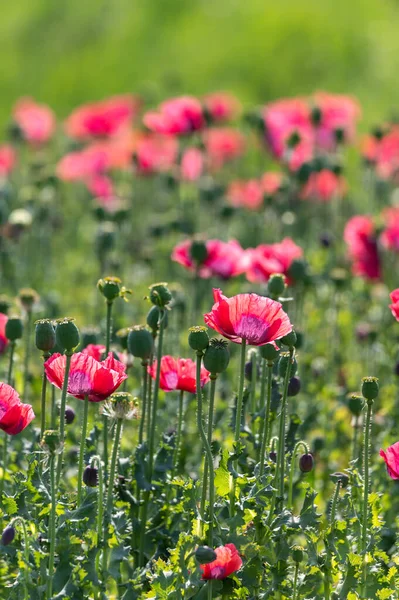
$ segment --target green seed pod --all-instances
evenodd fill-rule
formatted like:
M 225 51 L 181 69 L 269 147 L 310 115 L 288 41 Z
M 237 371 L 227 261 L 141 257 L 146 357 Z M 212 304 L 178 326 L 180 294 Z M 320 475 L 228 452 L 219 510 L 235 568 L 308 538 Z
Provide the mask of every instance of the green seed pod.
M 44 352 L 48 352 L 54 348 L 56 341 L 55 331 L 54 327 L 53 322 L 48 319 L 44 319 L 36 321 L 35 334 L 35 341 L 36 347 L 40 350 Z
M 271 343 L 269 343 L 262 346 L 260 346 L 260 354 L 262 358 L 270 362 L 275 361 L 279 355 L 279 350 Z
M 353 415 L 358 416 L 361 414 L 364 404 L 364 402 L 362 396 L 355 394 L 354 394 L 349 397 L 348 403 L 348 407 L 350 411 Z
M 10 317 L 6 323 L 5 332 L 6 337 L 11 341 L 14 341 L 23 337 L 23 324 L 22 320 L 18 317 Z
M 288 369 L 290 369 L 290 378 L 294 376 L 297 370 L 297 362 L 294 355 L 291 360 L 290 353 L 281 353 L 278 365 L 278 371 L 280 378 L 284 378 Z
M 154 284 L 149 287 L 150 293 L 149 297 L 151 301 L 154 305 L 159 307 L 164 308 L 170 303 L 172 299 L 172 295 L 168 287 L 168 284 L 164 282 Z
M 379 389 L 379 385 L 377 377 L 367 377 L 362 379 L 362 387 L 361 389 L 363 397 L 367 400 L 373 400 L 378 397 Z
M 131 328 L 128 335 L 128 341 L 127 339 L 129 353 L 144 360 L 148 360 L 151 356 L 153 352 L 154 346 L 154 342 L 153 337 L 148 329 L 144 326 L 136 326 Z
M 189 329 L 188 343 L 191 349 L 195 350 L 200 352 L 205 351 L 209 344 L 209 337 L 207 332 L 207 328 L 203 326 L 194 326 Z
M 36 291 L 30 288 L 21 289 L 18 295 L 18 298 L 23 308 L 29 313 L 32 309 L 34 304 L 39 301 L 39 296 Z
M 159 328 L 159 319 L 163 316 L 164 329 L 166 329 L 168 322 L 168 312 L 164 311 L 157 306 L 152 306 L 148 313 L 146 321 L 148 326 L 152 329 L 153 333 L 157 332 Z
M 55 334 L 56 336 L 56 342 L 59 347 L 63 349 L 67 352 L 71 352 L 78 346 L 80 341 L 80 337 L 79 330 L 75 324 L 73 318 L 64 318 L 57 321 L 56 324 Z
M 295 347 L 297 340 L 297 336 L 294 330 L 293 329 L 290 333 L 284 336 L 280 339 L 280 342 L 284 345 L 290 347 Z
M 300 563 L 303 561 L 304 555 L 304 550 L 302 546 L 294 546 L 292 549 L 292 557 L 295 563 Z
M 285 279 L 284 275 L 280 274 L 272 274 L 269 279 L 267 287 L 269 296 L 274 299 L 278 299 L 284 292 L 286 287 Z
M 198 563 L 201 564 L 207 564 L 212 562 L 216 560 L 217 558 L 215 551 L 211 548 L 207 546 L 200 546 L 196 549 L 195 553 L 195 557 Z
M 120 296 L 121 290 L 121 280 L 116 277 L 106 277 L 98 280 L 97 286 L 99 290 L 108 302 L 112 302 Z
M 206 260 L 208 256 L 208 252 L 206 244 L 203 240 L 193 240 L 191 244 L 190 251 L 190 255 L 194 262 L 198 264 L 202 264 Z
M 203 363 L 205 368 L 212 374 L 218 374 L 226 370 L 228 366 L 230 358 L 227 341 L 221 339 L 213 338 L 210 341 L 203 357 Z

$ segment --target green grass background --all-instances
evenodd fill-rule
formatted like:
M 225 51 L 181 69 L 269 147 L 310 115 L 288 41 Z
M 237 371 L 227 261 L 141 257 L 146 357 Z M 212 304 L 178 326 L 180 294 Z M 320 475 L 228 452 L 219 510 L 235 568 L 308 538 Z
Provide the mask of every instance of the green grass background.
M 247 103 L 262 102 L 279 96 L 306 93 L 318 88 L 357 94 L 365 108 L 368 123 L 382 118 L 398 105 L 399 47 L 399 2 L 394 0 L 193 0 L 10 0 L 2 2 L 0 25 L 0 55 L 2 64 L 0 82 L 0 126 L 5 124 L 12 104 L 19 95 L 28 94 L 52 105 L 60 116 L 64 116 L 78 103 L 115 93 L 137 91 L 145 94 L 152 103 L 169 94 L 186 93 L 200 94 L 213 89 L 233 90 Z

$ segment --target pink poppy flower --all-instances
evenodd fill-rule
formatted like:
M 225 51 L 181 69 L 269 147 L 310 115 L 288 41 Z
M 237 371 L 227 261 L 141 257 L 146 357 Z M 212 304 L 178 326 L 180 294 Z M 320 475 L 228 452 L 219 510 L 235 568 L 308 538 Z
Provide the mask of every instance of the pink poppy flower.
M 196 393 L 196 364 L 192 359 L 176 358 L 169 355 L 164 355 L 161 360 L 160 383 L 160 388 L 167 392 L 176 390 L 189 392 L 193 394 Z M 201 389 L 210 379 L 210 373 L 203 367 L 201 367 Z M 148 372 L 153 379 L 156 379 L 157 360 L 152 365 L 148 367 Z
M 270 171 L 271 172 L 266 172 L 262 175 L 261 180 L 261 184 L 264 196 L 270 197 L 274 196 L 281 188 L 283 183 L 283 177 L 282 173 L 278 172 L 274 172 Z
M 56 123 L 53 111 L 46 105 L 36 103 L 32 98 L 21 98 L 15 105 L 13 111 L 13 118 L 20 129 L 25 140 L 33 144 L 42 144 L 48 141 L 54 134 Z
M 327 202 L 338 196 L 342 196 L 346 190 L 346 183 L 343 177 L 335 174 L 335 173 L 328 169 L 323 169 L 320 171 L 311 173 L 310 177 L 302 189 L 300 195 L 301 199 L 323 202 Z
M 393 290 L 390 295 L 392 302 L 389 306 L 393 315 L 398 322 L 399 320 L 399 288 L 394 290 Z
M 79 139 L 102 138 L 113 136 L 128 128 L 133 118 L 137 113 L 139 106 L 139 101 L 131 95 L 122 95 L 111 97 L 101 101 L 83 105 L 74 110 L 66 121 L 65 128 L 67 135 L 73 138 Z
M 281 242 L 268 245 L 260 245 L 256 248 L 248 250 L 248 265 L 246 274 L 248 281 L 255 283 L 266 283 L 272 274 L 280 273 L 286 276 L 287 284 L 289 284 L 288 272 L 293 261 L 303 257 L 303 252 L 302 248 L 295 244 L 291 238 L 284 238 Z
M 197 181 L 201 176 L 203 171 L 204 165 L 204 158 L 202 152 L 197 148 L 188 148 L 184 153 L 182 157 L 180 167 L 180 171 L 181 179 L 185 181 Z
M 361 108 L 359 103 L 355 98 L 348 96 L 323 92 L 317 92 L 312 99 L 313 103 L 320 110 L 320 123 L 315 127 L 316 143 L 320 148 L 330 151 L 335 149 L 336 145 L 336 132 L 340 130 L 343 136 L 343 142 L 348 143 L 353 142 L 356 134 L 356 127 L 361 115 Z
M 232 120 L 238 117 L 241 111 L 241 104 L 237 98 L 233 94 L 226 92 L 216 92 L 209 94 L 202 99 L 207 112 L 214 122 L 224 122 Z
M 349 256 L 352 261 L 352 272 L 356 275 L 372 281 L 381 279 L 381 267 L 374 225 L 372 217 L 364 215 L 353 216 L 347 223 L 344 232 L 344 239 L 348 247 L 348 252 Z
M 114 358 L 113 354 L 110 352 L 106 360 L 101 362 L 97 361 L 90 355 L 79 352 L 72 355 L 70 371 L 68 381 L 68 393 L 76 398 L 83 399 L 87 396 L 90 402 L 99 402 L 108 398 L 121 384 L 127 377 L 126 372 L 126 366 Z M 66 355 L 54 354 L 44 364 L 46 375 L 49 381 L 58 388 L 62 388 L 65 373 Z
M 288 316 L 284 311 L 281 304 L 269 298 L 253 294 L 241 294 L 228 298 L 223 295 L 220 289 L 214 289 L 213 293 L 215 302 L 210 313 L 204 314 L 204 320 L 207 325 L 234 343 L 241 343 L 244 338 L 249 345 L 261 346 L 279 339 L 292 331 L 292 326 Z
M 257 180 L 253 179 L 247 181 L 241 180 L 237 180 L 230 183 L 226 192 L 227 199 L 232 206 L 237 207 L 244 207 L 253 210 L 259 209 L 263 204 L 264 196 L 261 183 Z
M 177 135 L 188 134 L 203 128 L 205 124 L 202 106 L 200 102 L 195 98 L 191 96 L 180 96 L 182 97 L 173 98 L 161 104 L 158 111 L 151 111 L 146 113 L 143 118 L 144 125 L 152 131 L 162 134 L 172 134 Z
M 8 434 L 11 435 L 16 435 L 26 428 L 35 417 L 33 410 L 31 405 L 22 403 L 16 390 L 8 384 L 1 382 L 0 385 L 0 428 Z
M 96 361 L 101 362 L 102 359 L 105 353 L 106 348 L 104 345 L 98 344 L 89 344 L 82 350 L 82 354 L 86 354 L 90 356 L 96 360 Z
M 399 442 L 396 443 L 388 447 L 385 452 L 382 448 L 380 451 L 380 455 L 384 460 L 386 464 L 387 468 L 388 475 L 394 480 L 399 479 Z
M 203 262 L 199 265 L 198 273 L 201 278 L 208 278 L 214 276 L 226 279 L 242 274 L 247 269 L 247 253 L 236 240 L 225 242 L 218 240 L 207 240 L 205 243 L 207 251 L 207 255 Z M 193 272 L 198 268 L 191 256 L 191 250 L 192 240 L 186 240 L 176 246 L 172 253 L 171 259 Z
M 4 144 L 0 146 L 0 177 L 7 177 L 11 173 L 14 168 L 16 164 L 16 153 L 12 146 L 8 144 Z
M 136 142 L 134 154 L 135 163 L 139 174 L 145 175 L 167 171 L 171 169 L 176 162 L 178 154 L 178 140 L 172 136 L 165 136 L 152 134 L 148 134 L 139 138 Z
M 234 129 L 225 127 L 216 127 L 205 130 L 202 135 L 202 139 L 204 144 L 210 170 L 215 170 L 220 169 L 223 165 L 240 157 L 245 152 L 245 138 L 242 133 Z
M 390 250 L 399 251 L 399 207 L 393 207 L 383 211 L 382 215 L 385 222 L 385 227 L 380 237 L 381 242 L 384 247 Z
M 8 340 L 5 333 L 6 324 L 8 320 L 8 316 L 2 313 L 0 313 L 0 355 L 2 354 L 6 351 L 8 344 Z
M 242 560 L 234 544 L 231 543 L 214 549 L 217 557 L 213 562 L 203 565 L 199 565 L 202 572 L 202 579 L 208 580 L 213 579 L 217 579 L 221 580 L 226 578 L 233 573 L 239 570 L 242 565 Z

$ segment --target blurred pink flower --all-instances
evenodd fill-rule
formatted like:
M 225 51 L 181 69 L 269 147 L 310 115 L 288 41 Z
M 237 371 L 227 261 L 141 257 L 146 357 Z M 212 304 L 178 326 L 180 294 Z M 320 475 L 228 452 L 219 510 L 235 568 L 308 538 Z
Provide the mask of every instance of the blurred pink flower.
M 278 172 L 274 172 L 270 171 L 271 172 L 266 172 L 262 175 L 261 180 L 261 184 L 264 196 L 270 197 L 273 196 L 280 190 L 283 183 L 283 177 L 282 173 Z
M 352 261 L 352 272 L 356 275 L 372 281 L 381 279 L 381 267 L 377 244 L 375 228 L 372 217 L 364 215 L 353 216 L 347 223 L 344 232 L 344 239 L 348 247 L 348 252 L 349 256 Z
M 263 206 L 264 195 L 261 183 L 255 179 L 250 180 L 240 180 L 232 181 L 229 185 L 226 192 L 226 196 L 230 204 L 235 207 L 244 207 L 252 210 L 256 210 Z
M 174 135 L 188 134 L 203 128 L 205 124 L 205 120 L 201 103 L 195 98 L 191 96 L 180 96 L 182 97 L 173 98 L 162 103 L 157 111 L 149 111 L 144 115 L 143 120 L 146 127 L 152 131 L 162 134 L 176 134 Z
M 232 128 L 222 127 L 216 127 L 205 130 L 202 135 L 210 170 L 220 169 L 224 164 L 237 158 L 243 154 L 245 150 L 245 138 L 241 132 Z
M 7 144 L 0 145 L 0 177 L 5 177 L 9 175 L 15 167 L 17 159 L 15 151 L 11 145 Z
M 138 99 L 131 95 L 123 95 L 111 97 L 102 101 L 85 104 L 75 109 L 67 119 L 65 123 L 65 128 L 66 132 L 70 137 L 79 139 L 102 138 L 113 136 L 120 133 L 124 129 L 128 128 L 133 118 L 138 113 L 139 103 Z
M 303 258 L 303 251 L 301 247 L 295 244 L 291 238 L 284 238 L 280 243 L 260 245 L 253 249 L 248 250 L 248 265 L 246 274 L 248 281 L 256 283 L 266 283 L 272 274 L 279 273 L 285 275 L 288 285 L 290 281 L 287 275 L 293 260 Z
M 134 157 L 138 173 L 144 175 L 157 173 L 169 170 L 176 162 L 178 154 L 178 140 L 172 136 L 167 136 L 152 134 L 147 134 L 139 137 L 135 144 Z
M 55 131 L 56 123 L 55 117 L 53 111 L 46 105 L 36 103 L 32 98 L 20 98 L 14 106 L 12 115 L 14 120 L 20 129 L 25 140 L 35 145 L 39 145 L 48 141 L 53 135 Z
M 246 270 L 247 264 L 247 253 L 235 239 L 228 242 L 224 242 L 220 240 L 207 240 L 205 242 L 207 253 L 206 257 L 199 266 L 199 276 L 203 278 L 208 278 L 214 276 L 226 279 L 242 274 Z M 194 272 L 196 269 L 196 264 L 191 255 L 191 250 L 192 240 L 185 240 L 177 245 L 173 250 L 171 258 L 189 270 Z
M 300 197 L 306 200 L 312 200 L 322 202 L 327 202 L 331 200 L 335 197 L 343 195 L 346 190 L 346 184 L 345 179 L 341 176 L 337 175 L 332 171 L 328 169 L 323 169 L 320 171 L 311 173 L 310 177 L 303 187 L 300 193 Z
M 322 91 L 314 94 L 313 99 L 314 105 L 320 112 L 320 121 L 315 130 L 317 146 L 326 150 L 330 151 L 335 149 L 337 141 L 336 136 L 337 131 L 341 131 L 344 143 L 349 143 L 354 141 L 357 123 L 361 116 L 361 108 L 359 102 L 354 98 L 349 96 L 334 94 L 330 94 Z
M 188 148 L 183 154 L 181 161 L 180 167 L 180 171 L 181 179 L 185 181 L 197 181 L 202 174 L 204 165 L 204 160 L 203 153 L 197 148 Z
M 203 98 L 203 102 L 206 109 L 212 120 L 216 122 L 223 122 L 235 119 L 241 113 L 241 104 L 237 98 L 232 94 L 228 92 L 216 92 L 207 95 Z

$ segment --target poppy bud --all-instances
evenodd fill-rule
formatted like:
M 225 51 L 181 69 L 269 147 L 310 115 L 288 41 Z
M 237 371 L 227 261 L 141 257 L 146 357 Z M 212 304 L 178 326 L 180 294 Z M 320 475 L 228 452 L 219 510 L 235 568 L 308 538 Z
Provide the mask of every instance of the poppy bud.
M 268 293 L 273 299 L 277 299 L 284 293 L 286 286 L 285 277 L 281 274 L 272 274 L 268 281 L 267 287 Z
M 295 331 L 292 330 L 290 333 L 284 336 L 280 339 L 280 342 L 284 345 L 289 347 L 293 347 L 295 346 L 297 341 L 297 337 Z
M 79 330 L 75 324 L 73 318 L 64 318 L 57 321 L 55 330 L 56 342 L 59 346 L 61 348 L 68 352 L 72 351 L 78 346 L 80 341 L 80 337 Z
M 41 441 L 41 446 L 45 449 L 51 454 L 55 453 L 59 449 L 60 443 L 60 435 L 58 431 L 54 430 L 48 430 L 43 433 L 43 437 Z
M 301 382 L 299 378 L 300 377 L 292 377 L 289 382 L 288 387 L 288 395 L 289 397 L 293 397 L 297 395 L 300 391 L 301 387 Z
M 346 473 L 340 472 L 336 472 L 332 474 L 331 473 L 330 478 L 336 483 L 340 482 L 343 489 L 346 488 L 349 483 L 349 477 Z
M 127 350 L 129 328 L 122 328 L 116 332 L 116 335 L 123 350 Z
M 205 351 L 209 344 L 209 337 L 207 332 L 207 328 L 203 326 L 194 326 L 189 329 L 188 343 L 191 349 L 201 352 Z
M 29 313 L 32 309 L 34 304 L 39 301 L 39 296 L 36 291 L 30 288 L 21 289 L 18 295 L 19 300 L 23 308 Z
M 83 328 L 81 334 L 81 340 L 82 348 L 86 348 L 87 346 L 91 344 L 95 345 L 98 344 L 99 332 L 100 331 L 96 328 Z
M 98 484 L 98 470 L 96 467 L 88 466 L 84 469 L 82 478 L 84 484 L 89 487 L 96 487 Z
M 149 287 L 150 291 L 150 295 L 149 296 L 150 300 L 154 305 L 159 307 L 164 308 L 170 303 L 172 299 L 172 295 L 168 287 L 168 284 L 164 282 L 154 284 Z
M 290 369 L 290 377 L 294 377 L 296 373 L 297 369 L 297 362 L 294 355 L 292 358 L 290 353 L 286 352 L 287 353 L 281 353 L 278 365 L 278 371 L 280 378 L 284 378 L 288 369 Z
M 12 304 L 11 300 L 6 296 L 5 295 L 1 295 L 0 298 L 0 313 L 5 314 L 7 315 L 10 308 L 11 308 Z
M 154 342 L 153 337 L 147 328 L 143 326 L 136 326 L 131 328 L 128 335 L 128 349 L 129 353 L 144 360 L 148 360 L 151 356 L 153 352 L 154 346 Z
M 269 454 L 269 459 L 274 463 L 278 462 L 277 461 L 277 455 L 275 451 L 271 451 Z
M 11 525 L 7 525 L 9 526 L 6 526 L 2 533 L 1 539 L 2 545 L 6 546 L 12 543 L 15 537 L 16 533 L 15 528 Z
M 217 555 L 213 549 L 207 546 L 200 546 L 196 549 L 195 553 L 195 557 L 199 564 L 207 564 L 213 562 L 217 559 Z
M 277 347 L 276 349 L 275 344 L 269 343 L 262 346 L 260 346 L 260 354 L 262 358 L 270 362 L 275 361 L 279 355 L 279 351 Z
M 362 411 L 364 403 L 363 398 L 359 395 L 354 394 L 352 395 L 351 395 L 348 401 L 348 407 L 352 414 L 356 416 L 360 415 Z
M 5 332 L 6 338 L 12 341 L 22 338 L 23 334 L 23 325 L 22 320 L 18 317 L 10 317 L 7 322 L 5 328 Z
M 303 561 L 304 553 L 303 547 L 299 546 L 294 546 L 292 549 L 292 557 L 294 561 L 294 562 L 299 563 Z
M 244 376 L 245 374 L 245 379 L 249 381 L 250 382 L 252 381 L 253 373 L 253 367 L 252 360 L 251 360 L 245 363 L 245 365 Z M 256 368 L 256 373 L 259 374 L 258 368 Z
M 54 326 L 52 322 L 48 319 L 44 319 L 36 321 L 35 334 L 35 341 L 36 347 L 40 350 L 44 352 L 48 352 L 54 348 L 56 342 L 56 338 Z
M 152 306 L 147 315 L 147 324 L 152 330 L 155 334 L 159 328 L 159 320 L 163 314 L 164 326 L 164 330 L 168 324 L 168 313 L 163 311 L 157 306 Z
M 116 298 L 120 296 L 121 288 L 121 280 L 116 277 L 106 277 L 98 280 L 97 286 L 99 290 L 108 302 L 113 302 Z
M 319 238 L 320 244 L 323 248 L 329 248 L 333 245 L 334 241 L 334 240 L 333 236 L 329 233 L 325 232 L 321 234 Z
M 203 359 L 204 368 L 213 374 L 218 374 L 226 370 L 229 364 L 230 356 L 228 348 L 228 344 L 224 339 L 212 338 L 209 343 L 209 345 L 205 352 Z
M 299 460 L 299 467 L 301 471 L 301 472 L 305 473 L 309 472 L 313 470 L 314 462 L 314 460 L 312 454 L 308 453 L 306 453 L 301 456 Z
M 75 412 L 72 407 L 68 406 L 66 406 L 65 411 L 65 421 L 67 425 L 72 424 L 75 418 Z
M 378 397 L 379 389 L 378 379 L 375 377 L 367 377 L 362 379 L 362 387 L 361 389 L 363 397 L 367 400 L 373 400 Z
M 191 244 L 190 251 L 190 255 L 194 262 L 198 264 L 202 264 L 206 260 L 208 256 L 208 252 L 206 244 L 203 240 L 193 240 Z

